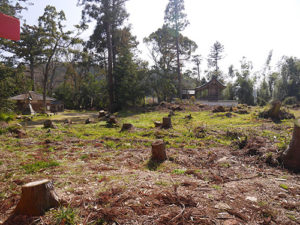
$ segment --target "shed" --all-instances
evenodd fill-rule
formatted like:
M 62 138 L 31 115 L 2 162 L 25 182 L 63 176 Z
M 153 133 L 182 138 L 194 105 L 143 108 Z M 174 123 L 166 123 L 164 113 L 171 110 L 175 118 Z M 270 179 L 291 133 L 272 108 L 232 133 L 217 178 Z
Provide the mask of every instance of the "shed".
M 30 91 L 27 93 L 19 95 L 9 98 L 9 100 L 12 100 L 17 102 L 17 109 L 24 114 L 32 114 L 36 112 L 41 113 L 43 112 L 43 95 L 37 93 L 33 91 Z M 55 98 L 47 97 L 46 95 L 46 109 L 47 111 L 56 112 L 62 111 L 64 110 L 63 103 L 59 101 L 58 102 Z M 53 109 L 54 111 L 51 110 Z
M 197 98 L 205 100 L 213 101 L 217 101 L 221 99 L 221 95 L 222 91 L 227 87 L 219 81 L 216 77 L 213 77 L 209 82 L 201 86 L 196 88 L 196 94 Z

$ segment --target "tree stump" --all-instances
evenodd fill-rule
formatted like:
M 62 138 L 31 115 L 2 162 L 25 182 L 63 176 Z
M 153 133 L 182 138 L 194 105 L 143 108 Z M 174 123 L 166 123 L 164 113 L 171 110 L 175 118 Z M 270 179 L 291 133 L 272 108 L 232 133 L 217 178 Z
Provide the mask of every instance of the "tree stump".
M 292 139 L 290 143 L 289 148 L 283 153 L 283 157 L 282 158 L 284 167 L 288 169 L 296 172 L 300 172 L 300 119 L 299 119 L 295 121 L 294 129 Z
M 44 128 L 50 128 L 55 129 L 56 128 L 52 121 L 51 120 L 48 120 L 44 121 Z
M 157 128 L 162 126 L 162 123 L 158 121 L 155 121 L 154 124 L 156 128 Z
M 277 100 L 278 101 L 274 101 L 273 100 L 272 105 L 268 112 L 270 118 L 279 120 L 280 109 L 281 107 L 281 102 Z
M 85 124 L 89 124 L 94 122 L 93 119 L 89 118 L 87 120 L 86 118 Z
M 162 126 L 161 127 L 165 129 L 168 129 L 172 127 L 171 118 L 169 117 L 164 117 L 163 120 Z
M 72 124 L 72 123 L 71 119 L 65 119 L 64 122 L 64 124 L 70 124 L 68 125 Z
M 127 131 L 132 129 L 133 127 L 133 125 L 129 123 L 124 123 L 122 126 L 121 132 Z
M 17 138 L 21 139 L 27 137 L 27 134 L 24 130 L 20 129 L 16 129 L 15 132 L 17 136 Z
M 156 161 L 161 162 L 166 160 L 167 158 L 165 146 L 165 144 L 163 140 L 158 140 L 153 143 L 152 144 L 152 155 L 151 159 L 154 161 Z
M 100 110 L 99 113 L 98 118 L 101 118 L 106 116 L 106 112 L 104 110 Z
M 191 120 L 192 118 L 191 114 L 188 115 L 183 118 L 186 119 Z
M 52 183 L 48 180 L 42 180 L 40 181 L 33 182 L 23 185 L 22 188 L 22 193 L 21 198 L 14 212 L 17 215 L 38 216 L 42 216 L 47 210 L 51 208 L 58 207 L 59 205 L 59 201 L 58 197 L 55 192 Z

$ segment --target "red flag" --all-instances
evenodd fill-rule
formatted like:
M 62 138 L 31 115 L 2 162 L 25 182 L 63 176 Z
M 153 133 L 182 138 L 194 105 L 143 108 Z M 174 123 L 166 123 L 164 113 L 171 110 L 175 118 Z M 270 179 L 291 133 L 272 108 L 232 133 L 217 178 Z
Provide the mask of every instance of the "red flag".
M 13 40 L 17 41 L 20 40 L 20 21 L 16 18 L 0 13 L 0 38 L 4 38 Z

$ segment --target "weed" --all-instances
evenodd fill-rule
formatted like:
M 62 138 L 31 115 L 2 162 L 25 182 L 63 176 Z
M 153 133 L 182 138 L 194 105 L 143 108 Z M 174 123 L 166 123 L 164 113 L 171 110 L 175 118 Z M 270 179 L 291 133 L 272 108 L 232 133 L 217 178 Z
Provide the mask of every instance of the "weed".
M 285 184 L 281 184 L 278 186 L 284 189 L 287 190 L 290 188 Z
M 77 218 L 76 213 L 74 209 L 69 207 L 65 208 L 66 207 L 62 207 L 60 208 L 54 212 L 54 215 L 56 222 L 55 224 L 58 225 L 62 224 L 67 225 L 73 225 L 77 224 L 76 222 Z
M 4 164 L 2 163 L 4 162 L 0 161 L 0 166 Z
M 26 172 L 27 173 L 34 173 L 42 169 L 43 169 L 59 166 L 59 163 L 54 161 L 44 162 L 46 161 L 38 161 L 38 162 L 31 164 L 27 164 L 22 166 L 22 167 Z
M 222 187 L 218 185 L 212 185 L 213 188 L 217 190 L 220 190 Z
M 291 220 L 297 222 L 297 220 L 295 216 L 290 214 L 287 214 L 287 217 Z
M 90 157 L 86 154 L 83 155 L 79 158 L 82 160 L 88 159 L 86 158 Z
M 172 171 L 172 174 L 182 175 L 185 174 L 186 170 L 182 169 L 176 169 Z
M 169 186 L 170 184 L 168 182 L 164 181 L 159 181 L 155 182 L 156 185 L 165 186 Z

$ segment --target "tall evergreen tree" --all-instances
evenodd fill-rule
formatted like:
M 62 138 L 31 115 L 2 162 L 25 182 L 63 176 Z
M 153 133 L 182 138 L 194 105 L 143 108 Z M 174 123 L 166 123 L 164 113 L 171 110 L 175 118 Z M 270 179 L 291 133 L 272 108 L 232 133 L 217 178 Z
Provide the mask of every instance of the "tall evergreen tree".
M 115 109 L 115 90 L 113 70 L 114 70 L 114 44 L 113 46 L 114 38 L 114 34 L 118 26 L 122 25 L 125 19 L 128 15 L 125 9 L 125 2 L 128 0 L 78 0 L 79 5 L 84 5 L 84 10 L 83 8 L 82 15 L 83 23 L 88 22 L 88 18 L 91 18 L 97 21 L 97 26 L 95 30 L 98 34 L 98 39 L 105 39 L 100 42 L 100 47 L 99 45 L 95 46 L 99 52 L 100 48 L 105 48 L 107 52 L 106 58 L 107 60 L 107 78 L 109 98 L 109 111 L 113 112 Z M 94 34 L 95 37 L 95 31 Z
M 181 100 L 182 96 L 182 85 L 181 66 L 180 59 L 181 51 L 179 43 L 179 40 L 180 32 L 184 30 L 189 23 L 187 19 L 187 15 L 184 12 L 185 9 L 184 4 L 184 0 L 169 0 L 169 2 L 166 8 L 164 20 L 165 20 L 165 24 L 171 28 L 175 31 L 176 56 L 177 58 L 177 66 L 178 86 L 178 95 Z
M 208 63 L 209 67 L 213 67 L 214 69 L 213 76 L 216 76 L 218 78 L 220 75 L 219 65 L 219 61 L 224 58 L 223 51 L 224 53 L 224 47 L 220 42 L 216 41 L 211 48 L 210 54 L 208 56 Z

